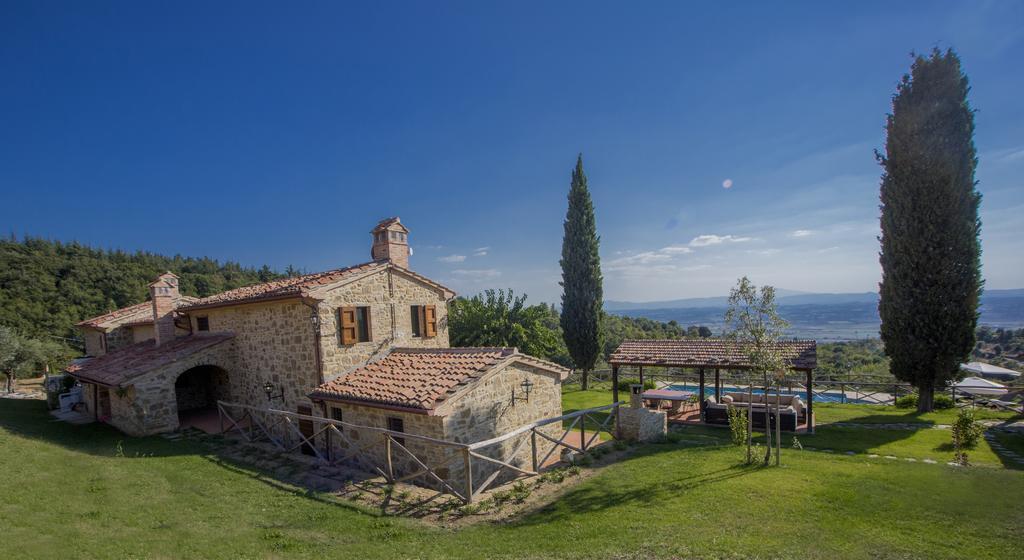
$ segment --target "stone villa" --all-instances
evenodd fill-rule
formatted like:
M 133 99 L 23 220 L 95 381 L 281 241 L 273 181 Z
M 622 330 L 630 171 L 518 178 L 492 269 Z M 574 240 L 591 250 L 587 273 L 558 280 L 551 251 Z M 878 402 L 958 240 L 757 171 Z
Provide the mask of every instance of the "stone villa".
M 167 272 L 150 284 L 150 301 L 80 322 L 90 360 L 68 369 L 83 387 L 83 401 L 89 414 L 133 436 L 175 431 L 194 416 L 215 414 L 217 400 L 336 419 L 344 422 L 460 442 L 488 439 L 525 423 L 561 415 L 561 383 L 569 370 L 507 348 L 449 348 L 447 303 L 456 295 L 448 288 L 409 270 L 408 230 L 397 217 L 381 221 L 372 231 L 371 262 L 240 288 L 199 299 L 180 295 L 176 276 Z M 526 384 L 533 388 L 527 399 L 512 398 L 514 391 Z

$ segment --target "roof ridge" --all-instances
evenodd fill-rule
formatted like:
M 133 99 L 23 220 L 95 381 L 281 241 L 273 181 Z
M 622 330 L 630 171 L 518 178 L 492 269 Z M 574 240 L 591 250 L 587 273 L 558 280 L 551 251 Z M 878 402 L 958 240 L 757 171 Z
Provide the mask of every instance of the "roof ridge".
M 417 354 L 465 354 L 488 353 L 501 353 L 504 355 L 512 355 L 518 353 L 518 348 L 514 347 L 450 347 L 446 348 L 426 347 L 395 347 L 390 350 L 389 354 L 394 353 Z

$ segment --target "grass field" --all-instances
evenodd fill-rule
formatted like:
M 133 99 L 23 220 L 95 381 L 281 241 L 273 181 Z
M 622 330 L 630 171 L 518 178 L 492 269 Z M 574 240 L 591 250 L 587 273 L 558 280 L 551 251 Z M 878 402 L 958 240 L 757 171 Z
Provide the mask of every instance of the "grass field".
M 682 443 L 641 446 L 632 458 L 606 468 L 568 490 L 558 499 L 509 523 L 483 523 L 457 530 L 432 527 L 413 520 L 384 517 L 365 508 L 289 487 L 258 471 L 222 462 L 197 441 L 125 437 L 105 426 L 73 426 L 50 422 L 41 402 L 0 400 L 0 471 L 7 475 L 0 502 L 0 558 L 251 557 L 451 558 L 754 557 L 831 558 L 1009 558 L 1019 554 L 1024 472 L 999 467 L 995 460 L 967 469 L 798 451 L 785 452 L 783 468 L 738 467 L 739 448 L 724 446 L 695 446 Z M 909 436 L 885 442 L 859 442 L 858 447 L 885 446 L 906 450 L 935 445 Z M 578 408 L 602 397 L 598 393 L 566 392 L 565 408 Z M 721 440 L 725 431 L 703 428 L 691 433 L 712 443 Z M 842 440 L 862 436 L 837 432 L 819 436 L 838 448 Z

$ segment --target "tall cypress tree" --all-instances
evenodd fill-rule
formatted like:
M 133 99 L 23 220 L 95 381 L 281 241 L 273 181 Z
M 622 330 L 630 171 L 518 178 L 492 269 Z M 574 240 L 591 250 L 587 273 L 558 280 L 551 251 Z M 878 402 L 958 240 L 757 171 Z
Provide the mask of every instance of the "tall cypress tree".
M 568 208 L 565 222 L 561 262 L 563 295 L 560 321 L 566 346 L 576 367 L 581 370 L 581 388 L 587 390 L 589 383 L 589 374 L 593 369 L 602 347 L 600 324 L 603 304 L 602 276 L 600 267 L 599 244 L 593 206 L 583 166 L 581 154 L 573 171 L 568 199 Z
M 975 179 L 976 155 L 973 139 L 973 112 L 967 100 L 969 88 L 958 57 L 952 50 L 934 51 L 928 56 L 916 56 L 909 74 L 903 77 L 892 100 L 892 113 L 887 118 L 886 155 L 875 154 L 884 170 L 881 183 L 881 267 L 880 300 L 881 334 L 894 376 L 915 386 L 919 391 L 918 411 L 932 410 L 934 390 L 959 377 L 959 365 L 967 360 L 975 342 L 979 298 L 981 293 L 979 195 Z

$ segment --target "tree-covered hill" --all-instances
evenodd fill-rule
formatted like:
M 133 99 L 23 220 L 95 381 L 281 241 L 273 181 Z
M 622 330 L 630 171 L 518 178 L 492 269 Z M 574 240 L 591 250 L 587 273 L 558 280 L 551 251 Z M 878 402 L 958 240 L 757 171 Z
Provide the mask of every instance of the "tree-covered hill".
M 0 324 L 12 327 L 27 336 L 40 338 L 50 336 L 75 337 L 74 324 L 83 319 L 146 300 L 148 295 L 148 285 L 158 274 L 168 270 L 179 276 L 182 294 L 200 297 L 282 276 L 265 266 L 260 269 L 248 268 L 232 262 L 222 263 L 212 259 L 176 256 L 172 257 L 145 252 L 128 253 L 124 251 L 95 249 L 75 242 L 65 243 L 37 238 L 10 239 L 0 240 Z

